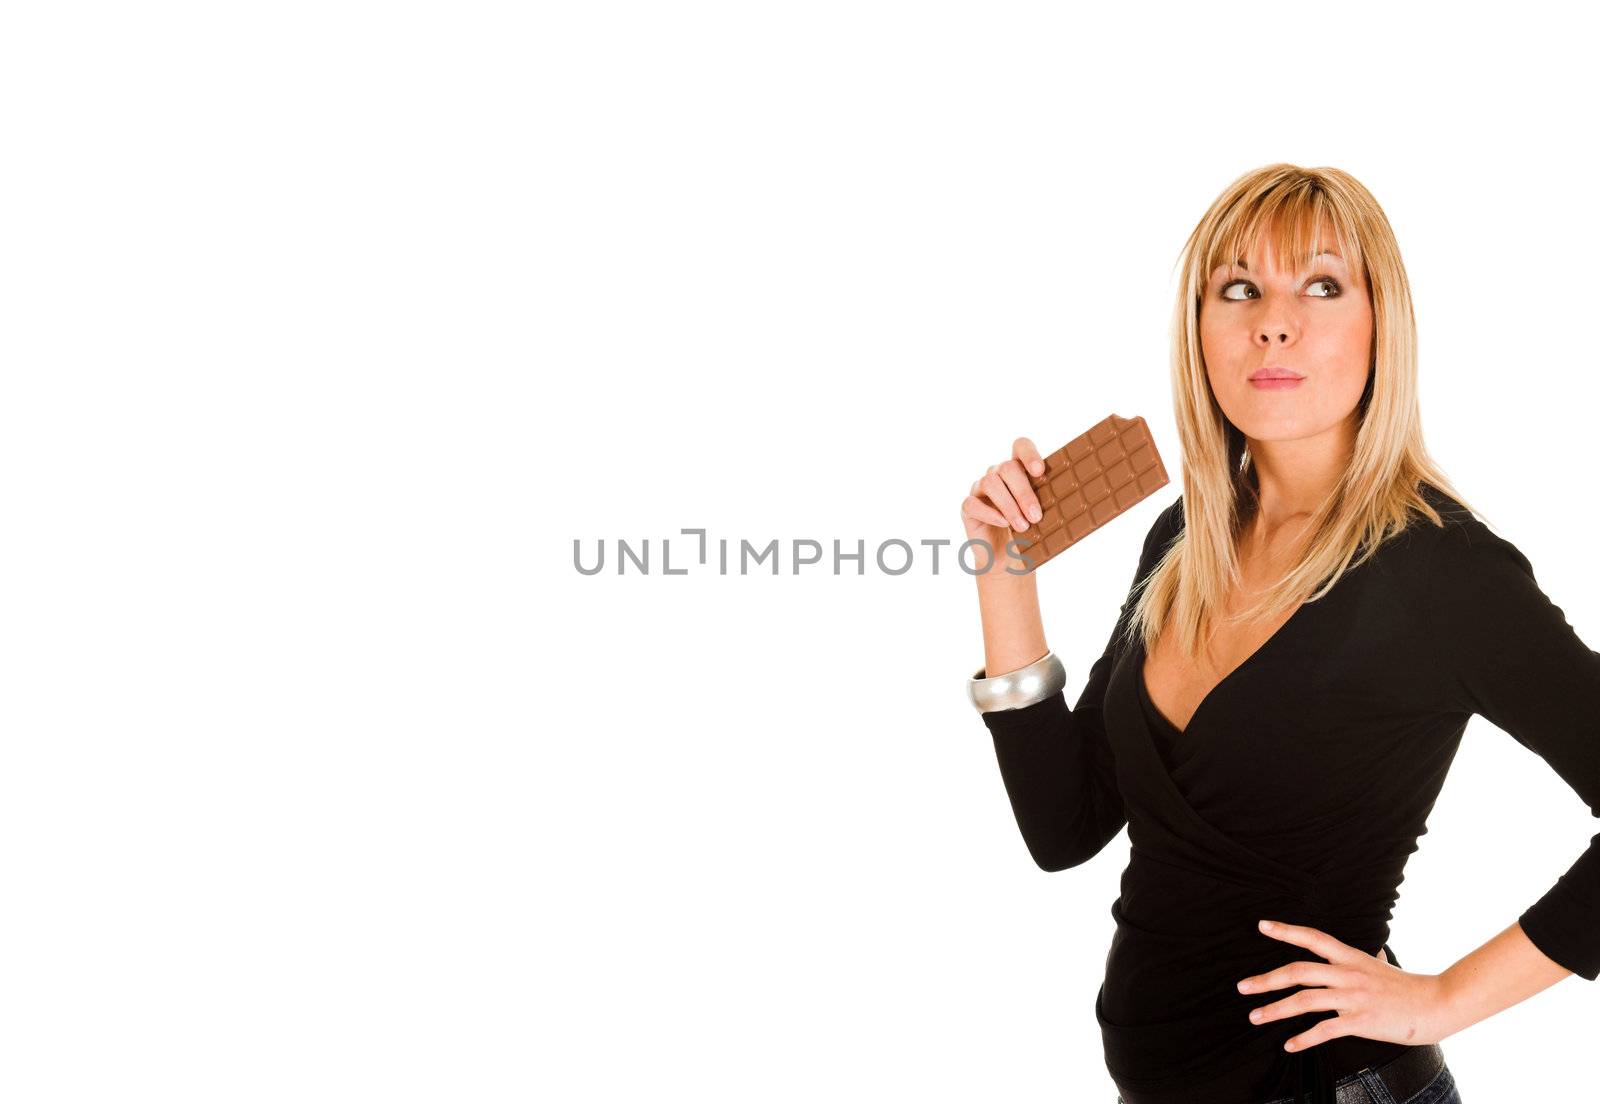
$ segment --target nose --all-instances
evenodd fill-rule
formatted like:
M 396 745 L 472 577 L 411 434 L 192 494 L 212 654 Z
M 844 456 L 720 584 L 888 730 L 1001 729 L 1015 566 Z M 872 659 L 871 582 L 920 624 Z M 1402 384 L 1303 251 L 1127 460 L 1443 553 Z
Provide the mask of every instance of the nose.
M 1265 316 L 1259 320 L 1255 328 L 1254 341 L 1258 346 L 1265 348 L 1289 343 L 1298 333 L 1297 323 L 1288 312 L 1275 311 L 1269 316 Z

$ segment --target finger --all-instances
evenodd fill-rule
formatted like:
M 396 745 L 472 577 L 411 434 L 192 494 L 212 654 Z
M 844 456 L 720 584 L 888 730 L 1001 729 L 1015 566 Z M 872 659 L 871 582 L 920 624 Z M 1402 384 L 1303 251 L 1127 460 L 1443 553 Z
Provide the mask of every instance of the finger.
M 1353 1007 L 1348 990 L 1324 989 L 1307 989 L 1280 1000 L 1251 1010 L 1249 1017 L 1252 1023 L 1264 1023 L 1289 1018 L 1310 1012 L 1333 1010 L 1342 1012 Z
M 1020 437 L 1014 442 L 1013 451 L 1013 457 L 1021 463 L 1034 476 L 1042 475 L 1045 470 L 1045 466 L 1036 448 L 1031 440 L 1025 437 Z
M 995 472 L 990 472 L 981 481 L 983 492 L 994 506 L 1009 520 L 1010 527 L 1015 531 L 1021 531 L 1028 528 L 1028 524 L 1023 518 L 1020 509 L 1003 478 Z
M 1350 970 L 1322 962 L 1300 961 L 1277 968 L 1266 973 L 1243 979 L 1238 987 L 1240 992 L 1268 992 L 1296 985 L 1319 986 L 1344 986 L 1355 980 Z
M 1353 1034 L 1350 1020 L 1340 1016 L 1335 1016 L 1320 1021 L 1310 1029 L 1285 1041 L 1285 1051 L 1299 1051 L 1318 1045 L 1329 1040 Z
M 1008 522 L 1001 513 L 988 503 L 973 494 L 963 501 L 963 514 L 989 525 L 1004 529 L 1009 528 Z
M 1042 513 L 1036 496 L 1020 462 L 1014 459 L 1000 465 L 998 473 L 1011 491 L 1014 499 L 1025 514 L 1029 521 L 1036 522 L 1042 518 Z
M 1338 940 L 1332 936 L 1313 927 L 1268 921 L 1262 921 L 1259 927 L 1263 934 L 1310 950 L 1331 962 L 1341 962 L 1352 961 L 1358 956 L 1365 959 L 1371 956 Z

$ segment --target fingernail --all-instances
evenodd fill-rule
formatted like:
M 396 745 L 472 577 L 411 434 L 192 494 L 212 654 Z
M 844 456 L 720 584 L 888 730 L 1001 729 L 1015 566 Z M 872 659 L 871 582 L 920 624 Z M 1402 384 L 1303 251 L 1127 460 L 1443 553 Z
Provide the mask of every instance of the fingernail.
M 1275 926 L 1273 922 L 1267 920 L 1263 920 L 1259 922 L 1261 930 L 1266 931 L 1272 930 Z
M 1040 461 L 1035 461 L 1030 467 L 1032 474 L 1037 475 L 1043 474 L 1044 470 L 1044 464 Z
M 1237 985 L 1238 990 L 1242 993 L 1249 992 L 1252 987 L 1251 983 L 1247 980 L 1242 980 Z
M 1038 522 L 1042 518 L 1041 510 L 1036 506 L 1030 508 L 1029 513 L 1030 518 L 1035 522 Z
M 1250 1011 L 1249 1018 L 1253 1023 L 1257 1023 L 1261 1022 L 1263 1014 L 1260 1009 Z

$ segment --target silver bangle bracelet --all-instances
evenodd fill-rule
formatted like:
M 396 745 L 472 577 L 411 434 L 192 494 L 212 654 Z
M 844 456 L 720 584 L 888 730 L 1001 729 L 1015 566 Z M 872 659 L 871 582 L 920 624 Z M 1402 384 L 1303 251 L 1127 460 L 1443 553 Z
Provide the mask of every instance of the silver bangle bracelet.
M 1013 672 L 989 678 L 982 667 L 968 681 L 968 696 L 979 713 L 1018 709 L 1035 704 L 1064 689 L 1065 683 L 1065 668 L 1052 651 L 1048 651 L 1042 658 Z

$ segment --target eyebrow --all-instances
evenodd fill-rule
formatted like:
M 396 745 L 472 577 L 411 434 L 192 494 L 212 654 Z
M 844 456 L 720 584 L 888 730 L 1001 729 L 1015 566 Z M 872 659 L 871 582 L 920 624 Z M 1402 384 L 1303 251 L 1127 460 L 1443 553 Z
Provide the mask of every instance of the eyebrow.
M 1322 250 L 1317 253 L 1311 255 L 1306 259 L 1314 261 L 1316 257 L 1325 255 L 1332 256 L 1342 261 L 1343 259 L 1338 253 L 1332 250 Z M 1248 265 L 1243 259 L 1239 259 L 1234 262 L 1235 266 L 1243 270 L 1248 271 Z

